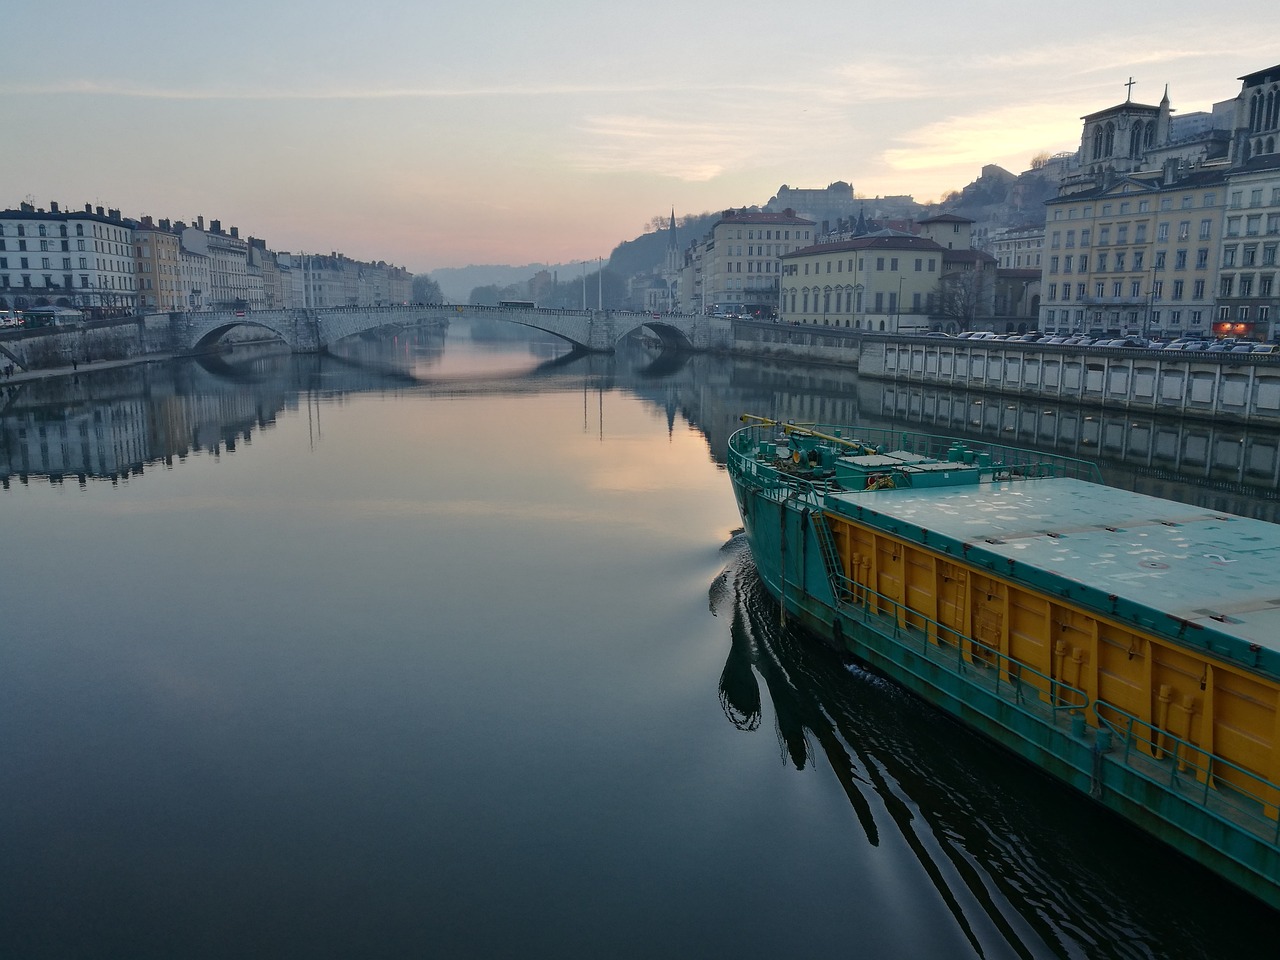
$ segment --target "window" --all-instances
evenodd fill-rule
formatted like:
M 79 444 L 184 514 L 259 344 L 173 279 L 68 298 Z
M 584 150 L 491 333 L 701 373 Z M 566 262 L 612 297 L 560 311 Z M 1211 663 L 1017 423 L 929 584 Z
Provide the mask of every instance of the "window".
M 1233 209 L 1239 209 L 1242 205 L 1243 195 L 1243 191 L 1233 191 L 1230 193 L 1229 206 Z
M 1129 229 L 1127 224 L 1122 224 L 1117 226 L 1117 235 L 1116 240 L 1117 244 L 1128 244 L 1128 231 Z
M 1054 301 L 1057 299 L 1057 283 L 1050 283 L 1048 287 L 1048 301 Z
M 1207 266 L 1208 256 L 1209 252 L 1207 248 L 1200 248 L 1197 252 L 1196 269 L 1205 269 Z
M 1144 259 L 1144 251 L 1138 250 L 1140 251 L 1134 251 L 1133 256 L 1133 263 L 1132 270 L 1139 270 L 1143 269 Z
M 1056 255 L 1050 257 L 1050 267 L 1049 272 L 1055 274 L 1059 272 L 1059 264 L 1060 258 Z
M 1212 220 L 1204 219 L 1200 221 L 1199 239 L 1204 240 L 1210 240 L 1212 233 Z
M 895 257 L 892 257 L 890 263 L 890 271 L 897 272 L 899 268 L 899 258 Z
M 1230 297 L 1233 295 L 1234 281 L 1234 276 L 1225 276 L 1220 279 L 1219 297 Z
M 1072 273 L 1073 257 L 1071 254 L 1064 257 L 1064 273 Z
M 1257 244 L 1248 244 L 1243 247 L 1242 265 L 1247 266 L 1256 266 Z
M 1259 284 L 1259 296 L 1266 297 L 1272 296 L 1273 282 L 1273 276 L 1268 274 L 1260 277 Z
M 1126 255 L 1124 251 L 1117 251 L 1115 254 L 1115 271 L 1123 271 L 1126 269 L 1125 265 Z
M 1113 282 L 1112 289 L 1112 295 L 1115 299 L 1121 297 L 1122 293 L 1122 282 L 1118 280 Z
M 1059 249 L 1061 242 L 1060 231 L 1054 231 L 1051 235 L 1051 240 L 1050 245 L 1051 249 Z
M 1152 295 L 1153 299 L 1161 299 L 1163 290 L 1163 281 L 1154 281 L 1152 285 Z
M 1108 245 L 1110 242 L 1110 226 L 1102 226 L 1099 231 L 1099 241 L 1100 245 Z
M 1237 245 L 1232 245 L 1223 248 L 1223 258 L 1222 267 L 1233 267 L 1236 265 L 1237 249 Z
M 1155 255 L 1154 269 L 1163 270 L 1166 264 L 1166 255 L 1165 251 L 1157 251 Z
M 1262 206 L 1262 188 L 1251 189 L 1249 206 L 1253 207 Z
M 1080 247 L 1086 247 L 1090 246 L 1091 232 L 1089 228 L 1085 228 L 1080 231 Z
M 1075 248 L 1075 230 L 1066 230 L 1065 247 L 1068 248 Z
M 1147 225 L 1144 223 L 1140 223 L 1135 226 L 1135 232 L 1134 243 L 1146 243 Z
M 1192 298 L 1196 300 L 1203 300 L 1205 296 L 1205 292 L 1206 280 L 1195 280 L 1193 286 L 1193 293 Z
M 884 269 L 885 259 L 882 257 L 878 257 L 876 261 L 876 271 L 883 271 Z
M 1169 234 L 1169 223 L 1162 223 L 1158 225 L 1157 232 L 1157 242 L 1167 242 Z
M 1148 200 L 1140 200 L 1138 203 L 1138 213 L 1144 213 L 1149 212 L 1150 205 Z
M 1248 297 L 1252 295 L 1252 291 L 1253 279 L 1252 275 L 1241 275 L 1239 282 L 1239 296 L 1244 297 Z
M 1190 226 L 1190 221 L 1180 221 L 1178 229 L 1178 241 L 1185 241 L 1189 238 Z
M 1173 284 L 1173 300 L 1178 301 L 1183 300 L 1184 290 L 1184 280 L 1175 280 Z
M 1095 283 L 1095 296 L 1101 299 L 1104 295 L 1105 284 L 1102 280 Z
M 1175 252 L 1175 270 L 1183 270 L 1186 268 L 1187 256 L 1187 251 L 1184 249 Z
M 1088 273 L 1088 255 L 1084 254 L 1080 254 L 1078 260 L 1078 268 L 1080 273 Z
M 1141 296 L 1141 280 L 1132 280 L 1130 283 L 1130 297 L 1137 297 Z

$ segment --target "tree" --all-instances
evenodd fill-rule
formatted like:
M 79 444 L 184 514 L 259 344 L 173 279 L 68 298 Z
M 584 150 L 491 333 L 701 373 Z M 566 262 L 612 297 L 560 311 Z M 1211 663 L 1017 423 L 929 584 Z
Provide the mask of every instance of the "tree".
M 935 292 L 937 316 L 957 321 L 961 330 L 971 330 L 976 320 L 992 316 L 994 289 L 994 270 L 970 269 L 945 274 L 940 278 Z
M 412 300 L 417 303 L 442 303 L 444 299 L 441 289 L 436 281 L 426 274 L 414 274 L 412 282 Z

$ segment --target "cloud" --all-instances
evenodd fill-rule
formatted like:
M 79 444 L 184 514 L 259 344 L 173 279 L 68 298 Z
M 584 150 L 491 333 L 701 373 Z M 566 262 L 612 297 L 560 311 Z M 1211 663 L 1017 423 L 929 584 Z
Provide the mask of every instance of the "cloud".
M 690 182 L 705 182 L 721 174 L 730 160 L 740 158 L 752 150 L 752 142 L 758 135 L 756 128 L 697 121 L 664 119 L 640 115 L 613 114 L 587 118 L 579 131 L 591 141 L 572 161 L 576 168 L 585 172 L 643 172 Z
M 908 145 L 886 150 L 882 156 L 889 166 L 899 171 L 916 171 L 995 162 L 1002 158 L 1023 155 L 1027 159 L 1040 149 L 1061 149 L 1063 145 L 1079 139 L 1079 119 L 1062 111 L 1060 104 L 1017 104 L 968 115 L 953 116 L 917 128 L 897 138 Z
M 937 73 L 924 71 L 913 65 L 903 65 L 875 60 L 861 60 L 832 68 L 828 73 L 841 85 L 827 88 L 826 93 L 833 98 L 849 103 L 867 103 L 885 101 L 918 100 L 937 95 L 946 91 L 948 86 L 933 80 Z

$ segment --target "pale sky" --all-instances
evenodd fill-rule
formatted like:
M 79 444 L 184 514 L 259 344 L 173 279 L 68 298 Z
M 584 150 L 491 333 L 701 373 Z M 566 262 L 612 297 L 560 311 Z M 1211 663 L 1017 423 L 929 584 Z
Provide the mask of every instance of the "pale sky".
M 387 260 L 417 272 L 472 263 L 568 262 L 602 256 L 672 208 L 680 215 L 766 202 L 782 184 L 813 189 L 844 179 L 863 195 L 906 194 L 927 202 L 974 179 L 985 162 L 1022 172 L 1033 154 L 1076 149 L 1083 115 L 1123 101 L 1131 75 L 1134 101 L 1157 104 L 1167 82 L 1175 113 L 1202 111 L 1239 93 L 1238 77 L 1280 62 L 1273 2 L 1238 0 L 1218 18 L 1202 3 L 1125 4 L 1080 0 L 1068 6 L 1034 3 L 826 0 L 779 4 L 739 0 L 654 0 L 629 7 L 600 0 L 417 2 L 366 0 L 362 2 L 7 0 L 0 15 L 6 53 L 0 76 L 0 206 L 99 203 L 131 216 L 217 219 L 278 249 Z

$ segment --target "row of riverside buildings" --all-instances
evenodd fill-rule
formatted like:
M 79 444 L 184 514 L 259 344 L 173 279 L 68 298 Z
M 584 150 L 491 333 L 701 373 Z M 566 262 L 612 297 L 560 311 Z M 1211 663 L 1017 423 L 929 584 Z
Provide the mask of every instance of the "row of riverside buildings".
M 180 221 L 126 218 L 117 210 L 86 204 L 82 210 L 70 210 L 53 201 L 46 210 L 25 202 L 16 209 L 0 210 L 0 310 L 47 308 L 73 310 L 92 317 L 124 316 L 138 313 L 374 306 L 409 302 L 413 277 L 407 270 L 381 261 L 369 264 L 338 254 L 299 254 L 271 251 L 261 239 L 240 236 L 239 229 L 197 217 L 191 225 Z
M 1238 336 L 1264 340 L 1280 337 L 1277 256 L 1280 236 L 1280 76 L 1280 64 L 1241 77 L 1239 93 L 1207 110 L 1174 117 L 1167 89 L 1158 105 L 1126 101 L 1085 116 L 1078 150 L 1041 161 L 1058 183 L 1058 195 L 1047 201 L 1044 225 L 981 224 L 949 213 L 923 219 L 857 220 L 832 231 L 794 210 L 726 210 L 706 236 L 681 251 L 674 246 L 674 217 L 666 266 L 649 289 L 647 308 L 774 318 L 779 322 L 893 332 L 975 329 L 1157 336 Z

